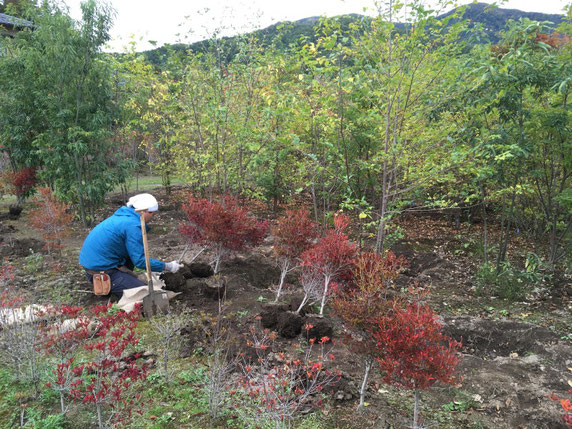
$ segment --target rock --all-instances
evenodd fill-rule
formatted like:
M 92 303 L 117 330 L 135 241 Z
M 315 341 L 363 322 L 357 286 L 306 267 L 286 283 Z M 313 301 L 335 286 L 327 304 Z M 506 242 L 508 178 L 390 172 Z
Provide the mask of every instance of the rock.
M 215 274 L 213 269 L 209 264 L 205 263 L 192 263 L 188 266 L 191 272 L 194 276 L 202 278 L 206 278 L 211 276 Z
M 540 362 L 540 358 L 538 355 L 534 354 L 530 354 L 530 355 L 523 357 L 522 360 L 524 363 L 531 364 L 537 364 Z
M 282 337 L 287 338 L 294 338 L 300 334 L 302 329 L 303 321 L 302 317 L 296 313 L 290 312 L 283 312 L 278 315 L 277 322 L 277 331 Z

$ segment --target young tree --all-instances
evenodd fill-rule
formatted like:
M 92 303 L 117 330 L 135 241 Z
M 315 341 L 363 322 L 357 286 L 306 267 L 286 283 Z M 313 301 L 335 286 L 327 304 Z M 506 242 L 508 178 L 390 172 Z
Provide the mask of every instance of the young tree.
M 389 314 L 377 318 L 375 325 L 372 329 L 372 334 L 377 346 L 377 354 L 376 359 L 384 373 L 384 381 L 388 384 L 392 384 L 414 390 L 415 394 L 413 428 L 418 429 L 419 391 L 430 387 L 438 381 L 446 384 L 450 384 L 456 381 L 455 373 L 458 360 L 457 354 L 461 344 L 449 338 L 441 332 L 442 326 L 437 320 L 436 316 L 428 306 L 411 303 L 402 308 L 398 303 Z
M 266 235 L 268 228 L 268 221 L 259 221 L 248 213 L 246 209 L 240 207 L 236 199 L 227 195 L 223 197 L 221 202 L 213 202 L 190 195 L 187 202 L 183 205 L 183 209 L 187 216 L 188 222 L 180 225 L 180 232 L 188 237 L 191 242 L 205 245 L 211 248 L 215 253 L 214 272 L 218 273 L 221 259 L 230 252 L 243 250 L 260 244 Z
M 58 307 L 49 306 L 42 310 L 40 316 L 47 321 L 40 327 L 41 335 L 40 349 L 45 352 L 55 368 L 51 370 L 50 381 L 45 385 L 58 393 L 60 397 L 61 414 L 66 414 L 69 405 L 65 403 L 67 398 L 72 397 L 72 390 L 81 382 L 76 378 L 82 371 L 82 366 L 76 362 L 76 351 L 83 346 L 92 333 L 90 329 L 90 319 L 84 315 L 82 307 L 62 305 Z
M 297 210 L 287 210 L 284 216 L 280 217 L 271 231 L 275 238 L 274 251 L 277 257 L 281 272 L 280 279 L 277 290 L 275 301 L 279 299 L 286 276 L 299 265 L 300 257 L 313 243 L 317 235 L 317 224 L 308 217 L 308 211 L 304 208 Z
M 351 265 L 356 254 L 356 247 L 354 243 L 350 242 L 348 236 L 344 233 L 349 223 L 349 218 L 343 214 L 339 214 L 334 219 L 334 228 L 329 230 L 319 239 L 317 243 L 302 254 L 302 265 L 307 270 L 314 271 L 322 277 L 323 283 L 323 288 L 321 292 L 320 316 L 323 313 L 329 292 L 330 282 L 345 279 L 351 272 Z
M 186 309 L 180 312 L 171 312 L 167 314 L 160 314 L 150 319 L 150 324 L 155 334 L 157 334 L 156 342 L 156 346 L 161 353 L 162 357 L 162 369 L 163 375 L 167 384 L 171 381 L 171 375 L 172 369 L 169 371 L 169 362 L 172 358 L 180 349 L 182 342 L 180 337 L 183 330 L 188 327 L 191 322 L 191 312 Z
M 51 192 L 49 188 L 42 187 L 38 189 L 40 195 L 35 200 L 36 208 L 31 211 L 30 216 L 30 222 L 33 228 L 42 233 L 42 239 L 46 242 L 45 247 L 48 251 L 48 255 L 53 249 L 61 249 L 63 246 L 60 240 L 69 234 L 69 226 L 73 217 L 69 212 L 70 206 L 59 201 Z
M 37 183 L 36 170 L 34 167 L 26 167 L 14 172 L 6 173 L 8 189 L 11 193 L 17 197 L 17 203 L 19 207 L 22 204 L 26 198 L 30 197 L 34 193 L 36 184 Z
M 344 288 L 339 289 L 333 299 L 333 308 L 335 312 L 343 321 L 349 333 L 345 338 L 353 351 L 363 357 L 365 370 L 360 390 L 360 400 L 358 410 L 364 406 L 366 389 L 370 371 L 378 351 L 376 342 L 371 333 L 377 318 L 391 312 L 396 304 L 396 300 L 389 300 L 387 294 L 392 282 L 407 264 L 406 260 L 402 257 L 397 258 L 393 253 L 388 251 L 383 257 L 377 253 L 364 252 L 357 257 L 353 269 L 352 281 Z

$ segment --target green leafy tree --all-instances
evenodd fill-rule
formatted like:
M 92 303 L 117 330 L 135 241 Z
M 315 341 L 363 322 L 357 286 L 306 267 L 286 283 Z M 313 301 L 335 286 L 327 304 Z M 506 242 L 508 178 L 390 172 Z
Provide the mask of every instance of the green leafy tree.
M 68 201 L 77 203 L 83 222 L 88 225 L 94 217 L 94 208 L 102 203 L 106 192 L 122 179 L 121 173 L 125 168 L 122 156 L 116 152 L 117 143 L 112 135 L 118 108 L 113 104 L 112 89 L 112 70 L 101 49 L 109 38 L 112 12 L 105 6 L 90 0 L 82 4 L 82 20 L 77 23 L 49 2 L 31 11 L 35 31 L 21 31 L 9 44 L 11 54 L 0 58 L 1 91 L 4 95 L 0 108 L 3 125 L 1 133 L 13 163 L 17 165 L 40 165 L 40 178 Z

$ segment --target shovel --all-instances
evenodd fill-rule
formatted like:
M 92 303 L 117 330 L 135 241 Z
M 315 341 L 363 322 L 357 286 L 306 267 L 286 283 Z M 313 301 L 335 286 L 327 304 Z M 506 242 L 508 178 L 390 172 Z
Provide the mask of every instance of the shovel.
M 160 312 L 164 314 L 168 313 L 169 309 L 169 300 L 166 291 L 158 290 L 153 290 L 153 281 L 151 271 L 150 262 L 145 219 L 141 209 L 140 214 L 142 234 L 146 266 L 146 273 L 148 284 L 148 295 L 143 298 L 143 312 L 146 317 L 151 317 Z

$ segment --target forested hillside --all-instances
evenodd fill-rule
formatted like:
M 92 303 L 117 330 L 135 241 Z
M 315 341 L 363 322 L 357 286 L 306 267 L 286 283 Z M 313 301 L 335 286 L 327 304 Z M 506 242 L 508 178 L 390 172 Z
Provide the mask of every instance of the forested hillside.
M 460 19 L 467 20 L 467 24 L 474 32 L 467 32 L 461 37 L 470 40 L 470 44 L 481 43 L 498 42 L 501 33 L 506 27 L 509 20 L 517 20 L 524 18 L 541 22 L 549 22 L 555 26 L 561 23 L 563 16 L 559 15 L 531 12 L 525 12 L 514 9 L 507 9 L 500 7 L 493 7 L 485 3 L 472 3 L 437 17 L 442 19 L 454 14 L 460 15 Z M 315 43 L 317 39 L 317 29 L 320 21 L 320 17 L 311 17 L 293 22 L 282 22 L 254 32 L 250 34 L 259 41 L 262 47 L 275 46 L 285 49 L 293 44 L 300 47 L 309 42 Z M 175 44 L 154 49 L 145 52 L 146 60 L 155 65 L 163 65 L 170 51 L 184 51 L 189 49 L 193 52 L 208 52 L 210 42 L 206 40 L 187 45 Z M 352 23 L 358 25 L 370 25 L 372 17 L 355 14 L 351 14 L 335 18 L 340 22 L 340 27 L 343 31 L 347 31 Z M 227 45 L 232 46 L 241 36 L 225 38 Z M 407 24 L 395 21 L 394 26 L 399 30 L 406 28 Z M 475 32 L 479 34 L 479 37 L 469 38 Z M 455 18 L 452 22 L 456 22 Z M 349 39 L 346 43 L 350 43 Z

